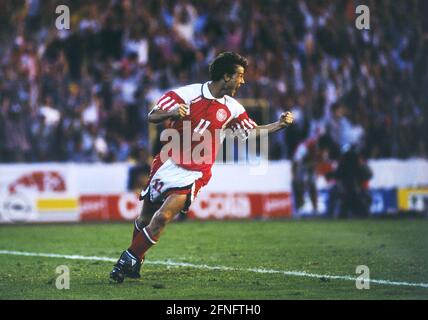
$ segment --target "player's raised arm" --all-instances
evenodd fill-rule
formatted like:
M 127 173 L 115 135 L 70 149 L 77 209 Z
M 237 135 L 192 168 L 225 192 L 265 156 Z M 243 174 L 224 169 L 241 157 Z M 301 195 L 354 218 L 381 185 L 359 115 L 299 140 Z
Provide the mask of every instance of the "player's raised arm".
M 263 130 L 267 130 L 267 133 L 270 134 L 280 130 L 292 124 L 294 120 L 292 112 L 288 111 L 283 113 L 282 113 L 278 121 L 265 125 L 258 125 L 256 128 L 252 129 L 256 131 L 256 136 L 259 136 L 260 134 Z
M 159 123 L 169 118 L 174 119 L 182 119 L 188 114 L 189 106 L 185 104 L 178 104 L 175 109 L 169 110 L 164 110 L 159 108 L 155 108 L 149 113 L 148 118 L 149 122 L 155 123 Z
M 175 91 L 170 91 L 161 96 L 152 110 L 148 115 L 148 121 L 154 123 L 158 123 L 163 121 L 167 119 L 182 119 L 188 114 L 189 110 L 189 106 L 185 102 L 182 97 L 178 95 Z
M 242 140 L 246 140 L 250 135 L 257 137 L 261 135 L 262 131 L 264 133 L 270 134 L 282 129 L 292 124 L 293 122 L 293 114 L 289 111 L 282 113 L 278 121 L 265 125 L 258 125 L 256 122 L 249 118 L 243 107 L 244 106 L 240 106 L 242 112 L 235 119 L 229 123 L 227 128 L 232 129 L 233 134 L 238 137 Z

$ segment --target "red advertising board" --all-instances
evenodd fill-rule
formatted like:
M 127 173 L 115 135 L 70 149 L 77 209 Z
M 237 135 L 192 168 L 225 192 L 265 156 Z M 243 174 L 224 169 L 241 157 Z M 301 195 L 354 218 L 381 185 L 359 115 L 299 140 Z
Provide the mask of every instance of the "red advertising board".
M 278 193 L 207 193 L 198 197 L 190 207 L 189 218 L 208 219 L 262 218 L 285 217 L 291 217 L 292 211 L 291 200 L 290 193 L 284 192 Z
M 142 203 L 138 199 L 137 195 L 132 193 L 122 193 L 124 194 L 108 195 L 84 195 L 79 197 L 80 217 L 81 221 L 123 221 L 135 219 L 139 214 Z
M 257 218 L 290 217 L 292 212 L 290 197 L 290 193 L 237 193 L 233 194 L 227 193 L 205 193 L 196 198 L 189 211 L 189 218 L 198 219 L 234 219 Z M 79 198 L 80 216 L 80 221 L 123 221 L 136 219 L 141 209 L 142 202 L 138 201 L 138 195 L 131 193 L 124 193 L 113 195 L 84 195 Z

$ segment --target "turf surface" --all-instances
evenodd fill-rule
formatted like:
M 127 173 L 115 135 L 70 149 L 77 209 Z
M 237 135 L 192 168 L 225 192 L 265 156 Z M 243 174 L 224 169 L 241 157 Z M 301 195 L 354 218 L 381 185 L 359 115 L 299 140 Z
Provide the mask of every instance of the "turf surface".
M 175 222 L 169 225 L 158 244 L 147 254 L 147 261 L 156 262 L 143 265 L 142 280 L 127 280 L 121 285 L 109 283 L 108 275 L 114 263 L 106 261 L 74 260 L 60 258 L 34 257 L 0 254 L 0 299 L 237 299 L 428 299 L 428 288 L 399 285 L 370 283 L 370 290 L 357 290 L 355 281 L 287 275 L 280 273 L 258 273 L 247 269 L 270 269 L 280 271 L 304 271 L 312 274 L 357 277 L 356 268 L 359 264 L 369 266 L 371 279 L 428 284 L 428 219 L 368 219 L 347 221 L 314 220 L 248 221 L 197 221 Z M 112 223 L 108 224 L 73 224 L 0 226 L 0 250 L 106 257 L 117 259 L 122 250 L 128 247 L 132 232 L 132 223 Z M 58 290 L 55 285 L 58 275 L 55 268 L 60 265 L 67 265 L 70 271 L 70 290 Z M 234 267 L 234 270 L 216 270 L 182 266 L 176 267 L 155 263 L 168 260 L 200 265 Z

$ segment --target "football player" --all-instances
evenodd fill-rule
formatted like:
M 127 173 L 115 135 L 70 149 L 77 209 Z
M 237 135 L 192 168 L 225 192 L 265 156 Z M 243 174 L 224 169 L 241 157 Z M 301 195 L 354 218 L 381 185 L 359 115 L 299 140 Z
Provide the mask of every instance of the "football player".
M 209 70 L 211 81 L 184 86 L 167 92 L 162 96 L 149 114 L 149 122 L 158 123 L 170 119 L 170 129 L 177 133 L 175 144 L 165 144 L 161 151 L 153 160 L 148 184 L 141 193 L 140 199 L 144 201 L 141 214 L 135 221 L 132 243 L 128 249 L 123 252 L 110 274 L 112 280 L 121 283 L 125 277 L 140 278 L 140 269 L 147 251 L 158 242 L 160 236 L 166 225 L 179 213 L 187 210 L 201 188 L 207 184 L 211 177 L 211 169 L 222 141 L 222 131 L 229 129 L 245 140 L 252 131 L 257 137 L 263 129 L 269 134 L 284 128 L 293 122 L 292 112 L 284 112 L 276 122 L 262 126 L 257 125 L 248 115 L 242 105 L 233 98 L 241 85 L 245 84 L 245 72 L 249 64 L 245 58 L 234 52 L 225 52 L 218 55 L 210 65 Z

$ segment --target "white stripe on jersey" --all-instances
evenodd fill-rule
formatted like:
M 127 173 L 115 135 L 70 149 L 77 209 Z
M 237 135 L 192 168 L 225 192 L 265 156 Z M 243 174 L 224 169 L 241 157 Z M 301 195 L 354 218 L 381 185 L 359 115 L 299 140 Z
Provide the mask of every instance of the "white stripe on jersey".
M 247 127 L 247 125 L 244 121 L 243 119 L 240 123 L 243 129 L 247 132 L 251 129 L 248 125 Z
M 253 126 L 247 119 L 245 119 L 243 120 L 246 125 L 251 129 L 254 128 L 254 124 Z
M 172 98 L 168 96 L 164 97 L 166 98 L 161 98 L 161 99 L 158 104 L 159 108 L 160 107 L 166 102 Z
M 175 102 L 176 104 L 175 100 L 171 100 L 171 101 L 163 105 L 162 108 L 163 110 L 167 110 L 174 105 Z
M 169 107 L 166 109 L 165 110 L 171 111 L 175 110 L 179 108 L 179 104 L 177 103 L 173 105 L 174 106 Z

